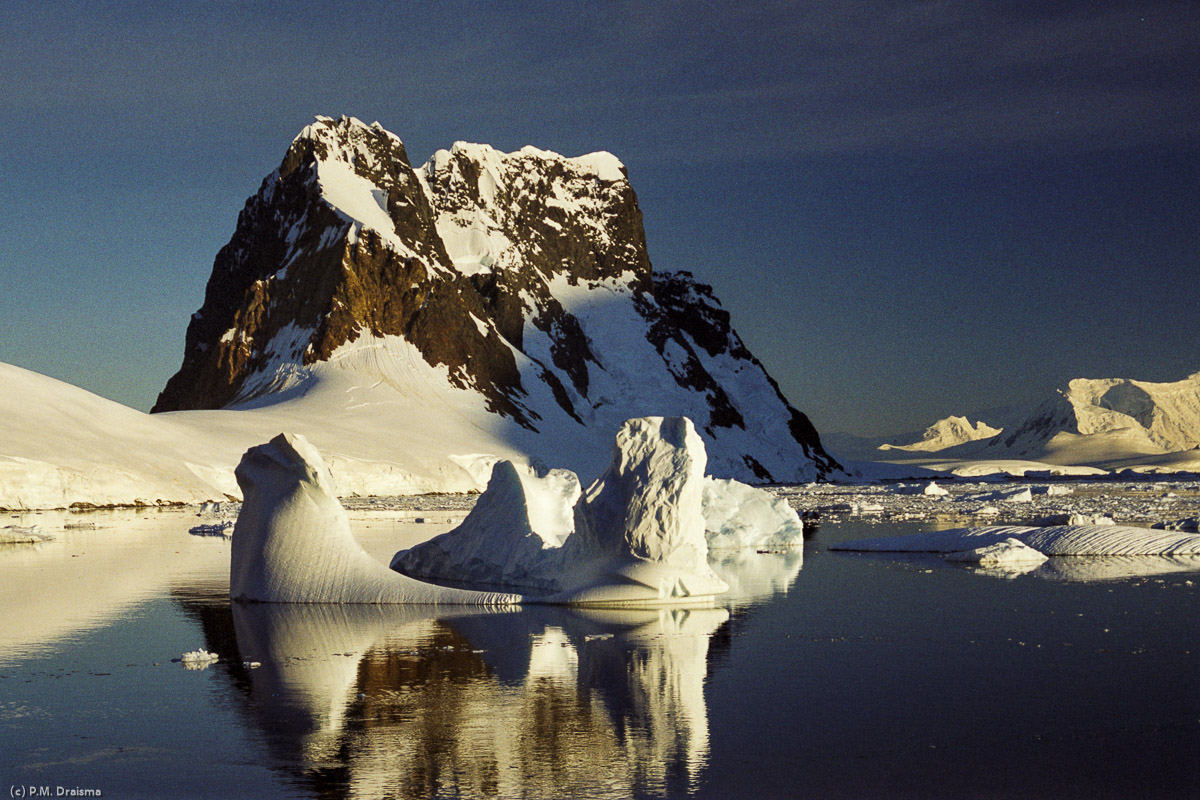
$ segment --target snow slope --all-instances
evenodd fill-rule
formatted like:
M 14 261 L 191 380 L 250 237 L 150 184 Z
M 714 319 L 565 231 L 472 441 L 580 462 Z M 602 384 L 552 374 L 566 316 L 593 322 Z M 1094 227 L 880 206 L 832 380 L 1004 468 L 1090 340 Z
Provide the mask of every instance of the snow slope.
M 275 405 L 251 409 L 145 414 L 37 373 L 0 362 L 0 508 L 51 508 L 84 505 L 191 503 L 242 496 L 232 472 L 245 450 L 286 430 L 299 432 L 324 451 L 343 494 L 408 494 L 433 491 L 471 491 L 481 487 L 497 458 L 520 460 L 526 458 L 481 424 L 489 419 L 478 398 L 437 381 L 424 392 L 400 393 L 355 371 L 329 367 L 325 379 Z M 395 418 L 408 421 L 403 427 L 391 423 Z

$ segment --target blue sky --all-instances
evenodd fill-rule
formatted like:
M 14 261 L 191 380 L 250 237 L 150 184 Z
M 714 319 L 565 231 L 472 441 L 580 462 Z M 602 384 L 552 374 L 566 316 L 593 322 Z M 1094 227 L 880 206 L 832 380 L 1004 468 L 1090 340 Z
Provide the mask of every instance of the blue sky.
M 1074 376 L 1175 380 L 1200 369 L 1200 91 L 1200 6 L 1193 2 L 1033 3 L 345 2 L 9 3 L 0 4 L 0 107 L 6 148 L 0 192 L 0 359 L 66 380 L 144 410 L 181 362 L 187 318 L 199 307 L 214 255 L 233 232 L 237 212 L 314 114 L 349 114 L 381 123 L 404 139 L 415 164 L 456 140 L 487 142 L 506 151 L 530 144 L 571 155 L 610 149 L 626 163 L 645 216 L 651 258 L 658 270 L 688 269 L 716 288 L 744 339 L 819 430 L 880 434 L 922 427 L 940 416 L 1040 399 Z

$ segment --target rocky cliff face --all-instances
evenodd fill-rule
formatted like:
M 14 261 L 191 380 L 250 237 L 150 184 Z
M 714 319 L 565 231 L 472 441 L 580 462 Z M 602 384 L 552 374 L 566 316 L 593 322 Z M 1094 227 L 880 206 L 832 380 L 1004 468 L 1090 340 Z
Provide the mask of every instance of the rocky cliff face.
M 379 126 L 348 119 L 319 118 L 295 139 L 281 164 L 245 205 L 232 238 L 217 256 L 202 306 L 188 327 L 183 365 L 161 393 L 154 411 L 261 405 L 322 376 L 322 369 L 397 336 L 454 387 L 478 395 L 488 413 L 516 426 L 524 443 L 572 428 L 594 429 L 604 439 L 626 418 L 653 414 L 690 415 L 706 439 L 716 473 L 763 481 L 809 480 L 836 469 L 806 417 L 791 407 L 757 360 L 747 351 L 711 291 L 686 273 L 662 274 L 651 271 L 638 201 L 619 160 L 605 152 L 570 158 L 528 147 L 505 155 L 485 145 L 457 143 L 414 170 L 399 139 Z M 413 371 L 391 364 L 379 376 L 403 392 Z

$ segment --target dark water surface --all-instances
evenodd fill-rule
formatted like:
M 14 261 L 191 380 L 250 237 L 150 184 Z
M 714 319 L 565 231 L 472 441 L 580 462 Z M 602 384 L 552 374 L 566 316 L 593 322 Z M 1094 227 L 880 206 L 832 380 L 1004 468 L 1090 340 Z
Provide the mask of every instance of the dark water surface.
M 1200 797 L 1200 564 L 1090 563 L 1032 575 L 998 577 L 925 559 L 898 560 L 825 550 L 834 541 L 916 531 L 919 524 L 826 524 L 799 554 L 730 554 L 718 566 L 737 594 L 722 607 L 688 610 L 587 612 L 547 608 L 502 613 L 414 608 L 231 606 L 226 595 L 228 543 L 189 537 L 183 515 L 131 522 L 115 516 L 109 528 L 72 534 L 38 550 L 0 550 L 5 622 L 0 623 L 0 793 L 36 787 L 101 790 L 104 797 L 911 797 Z M 221 660 L 204 670 L 188 670 L 170 660 L 200 647 L 218 653 Z M 396 530 L 355 530 L 371 552 L 390 552 Z

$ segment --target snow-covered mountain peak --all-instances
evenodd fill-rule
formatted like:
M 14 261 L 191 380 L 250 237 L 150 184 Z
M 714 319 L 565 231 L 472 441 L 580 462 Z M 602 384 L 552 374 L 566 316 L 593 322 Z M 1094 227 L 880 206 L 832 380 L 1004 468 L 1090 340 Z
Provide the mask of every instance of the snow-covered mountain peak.
M 953 415 L 937 421 L 926 429 L 917 441 L 909 444 L 899 444 L 885 443 L 878 446 L 880 450 L 899 450 L 935 452 L 975 441 L 991 438 L 1001 433 L 1001 429 L 990 426 L 981 420 L 974 424 L 966 417 Z
M 458 424 L 502 431 L 510 443 L 532 453 L 554 441 L 590 450 L 630 417 L 689 416 L 704 435 L 718 475 L 757 480 L 808 480 L 835 468 L 805 416 L 791 407 L 737 335 L 712 291 L 686 273 L 656 274 L 651 269 L 637 198 L 620 161 L 605 152 L 570 158 L 529 147 L 507 154 L 486 145 L 458 142 L 414 171 L 400 139 L 381 127 L 346 117 L 317 119 L 293 141 L 281 165 L 246 204 L 232 238 L 217 256 L 203 306 L 189 325 L 183 365 L 161 394 L 155 410 L 268 405 L 316 382 L 357 374 L 409 396 L 466 410 Z

